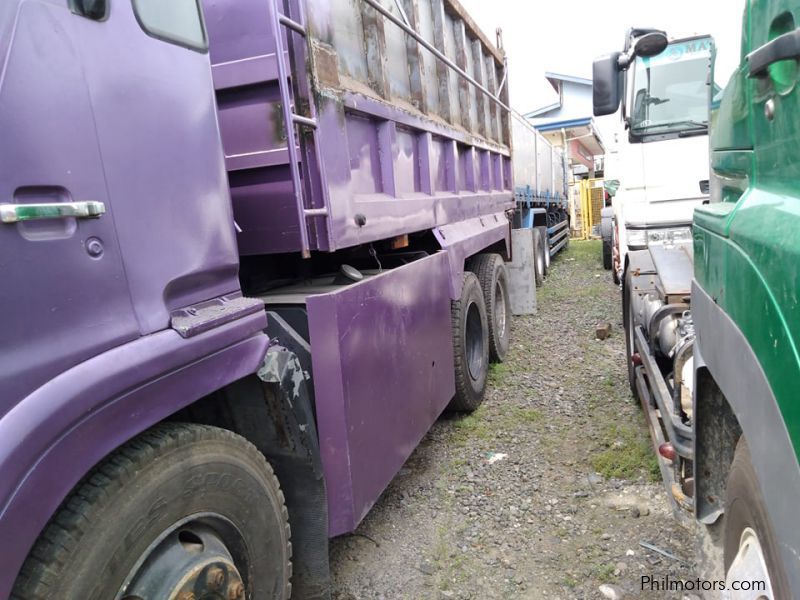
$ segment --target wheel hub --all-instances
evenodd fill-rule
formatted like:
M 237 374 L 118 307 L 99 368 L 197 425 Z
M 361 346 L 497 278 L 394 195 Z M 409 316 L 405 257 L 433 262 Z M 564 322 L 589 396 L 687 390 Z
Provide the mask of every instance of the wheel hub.
M 764 581 L 767 589 L 763 591 L 731 591 L 728 597 L 732 600 L 773 600 L 774 598 L 770 579 L 766 564 L 765 556 L 757 535 L 753 529 L 747 527 L 742 533 L 740 540 L 739 550 L 728 570 L 726 577 L 726 589 L 731 590 L 732 581 L 749 582 Z
M 222 540 L 211 527 L 201 523 L 192 523 L 177 527 L 152 544 L 139 563 L 128 583 L 124 586 L 122 595 L 117 596 L 122 600 L 244 600 L 246 595 L 245 585 L 230 553 Z
M 478 307 L 475 303 L 470 303 L 467 310 L 467 315 L 465 333 L 465 338 L 467 365 L 469 373 L 472 379 L 476 381 L 480 378 L 484 367 L 483 363 L 484 341 L 483 341 L 481 316 Z

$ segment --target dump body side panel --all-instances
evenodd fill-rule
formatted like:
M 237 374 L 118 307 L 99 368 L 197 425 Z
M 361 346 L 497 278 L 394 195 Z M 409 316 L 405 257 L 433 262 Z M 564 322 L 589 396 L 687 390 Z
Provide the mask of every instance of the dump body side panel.
M 317 114 L 317 126 L 303 153 L 304 207 L 327 213 L 307 218 L 311 250 L 331 251 L 415 232 L 513 207 L 508 121 L 487 96 L 366 2 L 306 0 L 303 4 L 307 37 L 292 33 L 299 60 L 292 68 L 293 88 L 309 89 L 313 110 L 294 100 L 295 112 Z M 204 0 L 221 128 L 242 255 L 300 251 L 299 224 L 287 148 L 288 135 L 282 114 L 282 98 L 276 63 L 277 58 L 269 0 Z M 457 3 L 450 0 L 403 1 L 412 28 L 478 82 L 491 89 L 503 78 L 502 56 L 486 42 Z M 401 19 L 397 3 L 381 0 L 382 9 Z M 289 46 L 284 38 L 281 45 L 289 61 Z

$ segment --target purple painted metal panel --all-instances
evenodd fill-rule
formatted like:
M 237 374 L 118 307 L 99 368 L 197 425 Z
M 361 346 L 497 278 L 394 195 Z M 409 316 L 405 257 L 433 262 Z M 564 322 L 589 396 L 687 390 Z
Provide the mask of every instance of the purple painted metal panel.
M 322 165 L 306 165 L 305 208 L 326 208 L 329 215 L 310 220 L 312 250 L 333 251 L 493 213 L 514 206 L 509 178 L 490 178 L 487 165 L 496 160 L 509 161 L 510 148 L 499 140 L 510 139 L 501 122 L 489 128 L 468 117 L 466 128 L 456 114 L 439 115 L 422 99 L 430 95 L 420 87 L 438 86 L 438 79 L 424 76 L 420 61 L 406 58 L 419 50 L 396 26 L 365 5 L 344 0 L 300 0 L 305 2 L 309 35 L 304 51 L 309 59 L 292 75 L 300 86 L 311 84 L 319 123 L 313 139 L 319 146 Z M 237 223 L 241 228 L 239 247 L 241 254 L 269 254 L 300 250 L 299 224 L 290 181 L 285 124 L 281 116 L 275 61 L 276 44 L 270 28 L 270 9 L 267 0 L 204 0 L 222 133 Z M 489 67 L 503 68 L 477 32 L 459 17 L 460 6 L 446 0 L 448 28 L 456 25 L 472 46 L 464 68 L 482 80 Z M 434 7 L 422 2 L 418 16 L 427 29 Z M 386 60 L 390 47 L 403 52 Z M 457 154 L 448 146 L 454 139 L 458 143 Z M 454 60 L 457 49 L 447 47 Z M 418 87 L 412 94 L 410 80 Z
M 427 258 L 329 294 L 308 297 L 308 307 L 319 436 L 329 502 L 330 534 L 334 536 L 353 530 L 371 507 L 453 396 L 454 392 L 450 313 L 449 268 L 446 253 L 438 253 Z
M 434 230 L 434 234 L 441 247 L 446 250 L 450 266 L 449 276 L 450 294 L 453 299 L 460 297 L 463 280 L 464 265 L 467 258 L 476 254 L 485 248 L 501 241 L 505 241 L 507 257 L 511 255 L 510 238 L 510 223 L 505 211 L 491 215 L 478 217 L 468 220 L 439 227 Z
M 0 415 L 43 383 L 72 366 L 114 346 L 168 327 L 171 310 L 238 290 L 238 259 L 207 56 L 148 36 L 138 24 L 130 2 L 113 3 L 108 20 L 98 23 L 71 13 L 64 0 L 14 1 L 3 2 L 1 19 L 0 123 L 4 142 L 0 147 L 0 198 L 5 202 L 27 203 L 96 200 L 104 203 L 108 212 L 96 220 L 60 219 L 0 225 L 0 255 L 14 258 L 0 261 L 0 278 L 6 282 L 26 282 L 0 287 L 0 311 L 6 318 L 0 333 Z
M 0 507 L 0 598 L 7 597 L 20 566 L 39 533 L 68 492 L 88 470 L 109 452 L 140 432 L 205 395 L 256 371 L 266 351 L 269 339 L 260 332 L 266 325 L 265 313 L 260 313 L 186 340 L 171 330 L 143 337 L 93 358 L 56 377 L 27 397 L 0 421 L 0 479 L 3 483 Z

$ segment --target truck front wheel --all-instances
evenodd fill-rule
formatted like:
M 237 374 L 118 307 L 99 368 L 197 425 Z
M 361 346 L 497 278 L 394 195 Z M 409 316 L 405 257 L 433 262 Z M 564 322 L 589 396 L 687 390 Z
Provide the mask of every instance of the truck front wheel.
M 791 598 L 791 593 L 781 565 L 777 540 L 772 528 L 746 441 L 742 438 L 737 445 L 727 484 L 724 523 L 724 560 L 726 579 L 729 585 L 735 582 L 765 582 L 767 589 L 751 590 L 753 594 L 747 597 L 772 599 Z
M 502 362 L 506 357 L 510 343 L 510 319 L 511 311 L 508 287 L 508 274 L 502 257 L 497 254 L 481 254 L 474 257 L 470 262 L 470 270 L 478 277 L 483 293 L 486 309 L 489 330 L 488 334 L 490 358 L 491 362 Z
M 15 600 L 75 599 L 88 600 L 175 600 L 187 598 L 284 599 L 290 598 L 291 548 L 288 515 L 278 481 L 261 453 L 245 439 L 225 430 L 202 425 L 173 423 L 158 425 L 117 450 L 91 471 L 67 498 L 39 538 L 21 570 L 11 597 Z
M 451 305 L 456 393 L 448 405 L 448 410 L 458 412 L 471 412 L 477 409 L 483 401 L 487 381 L 489 358 L 488 323 L 484 298 L 478 279 L 474 273 L 468 272 L 464 275 L 461 295 L 458 301 L 453 301 Z
M 613 268 L 612 241 L 609 239 L 602 239 L 602 254 L 603 266 L 605 270 L 610 270 Z

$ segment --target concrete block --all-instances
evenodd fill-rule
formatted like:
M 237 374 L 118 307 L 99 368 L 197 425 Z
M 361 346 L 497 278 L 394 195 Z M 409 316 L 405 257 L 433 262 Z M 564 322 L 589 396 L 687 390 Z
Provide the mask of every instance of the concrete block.
M 537 302 L 533 256 L 533 244 L 532 229 L 514 229 L 512 233 L 512 253 L 513 261 L 507 265 L 509 276 L 509 292 L 512 315 L 531 315 L 536 313 L 537 307 Z

